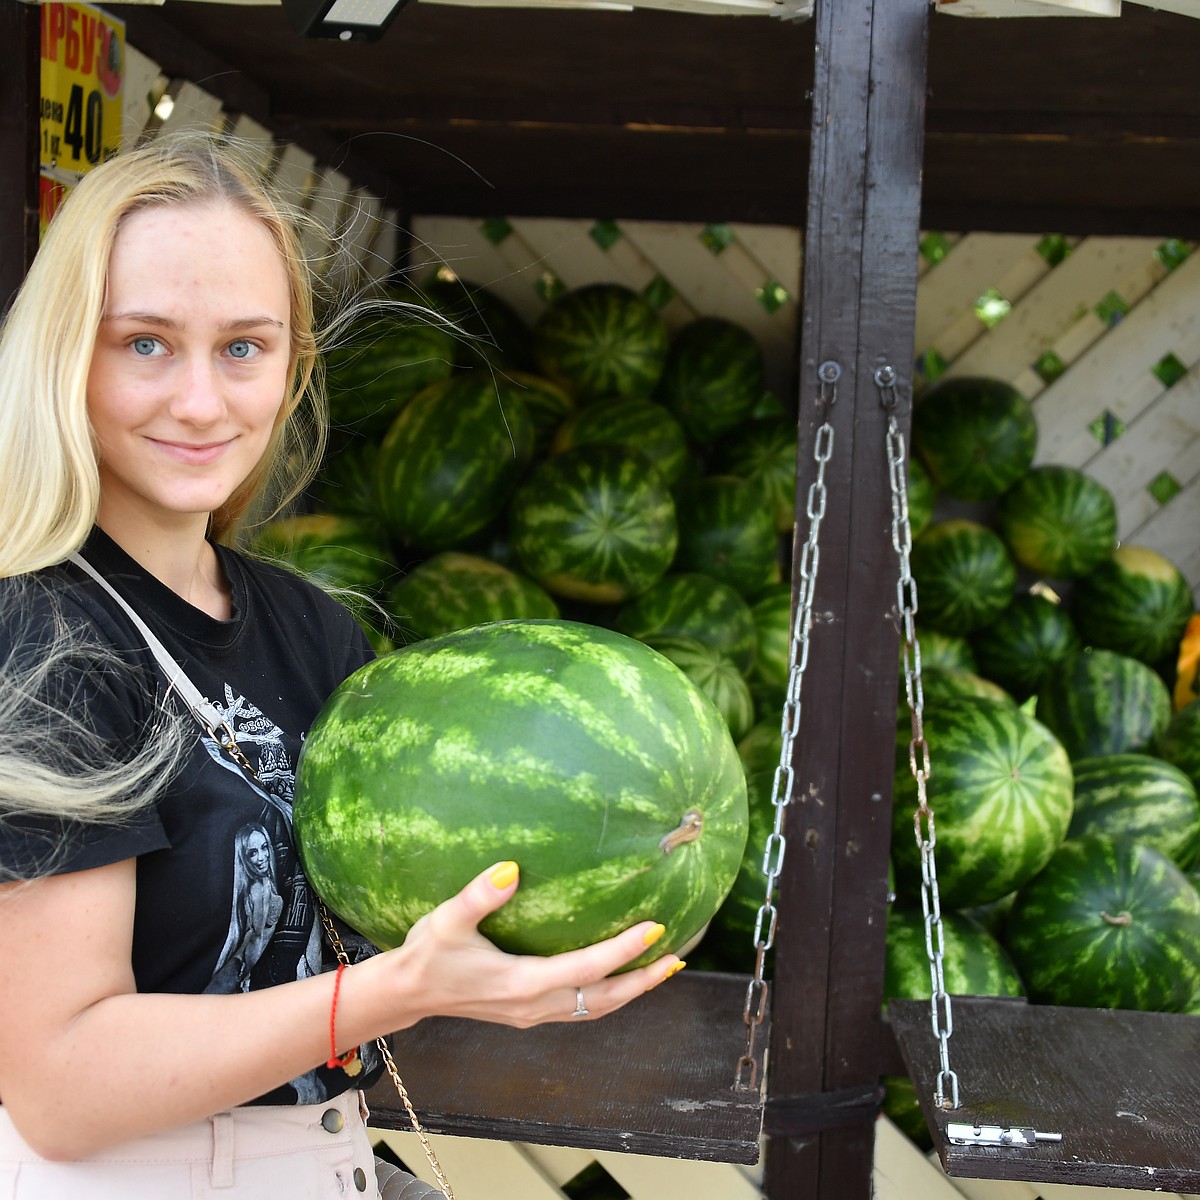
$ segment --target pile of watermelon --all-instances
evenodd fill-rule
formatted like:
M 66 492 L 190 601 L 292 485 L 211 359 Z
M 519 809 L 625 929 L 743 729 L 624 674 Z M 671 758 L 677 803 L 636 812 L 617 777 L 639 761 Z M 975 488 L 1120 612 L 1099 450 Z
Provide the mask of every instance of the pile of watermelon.
M 1175 564 L 1148 547 L 1119 544 L 1116 502 L 1103 485 L 1071 466 L 1035 463 L 1038 433 L 1033 408 L 1018 391 L 998 379 L 951 377 L 931 386 L 915 405 L 911 448 L 936 493 L 910 554 L 917 591 L 924 731 L 932 764 L 926 792 L 936 823 L 936 870 L 946 930 L 946 979 L 949 992 L 1027 996 L 1032 1002 L 1200 1013 L 1200 624 L 1190 587 Z M 922 927 L 920 853 L 912 822 L 918 792 L 910 761 L 912 708 L 902 680 L 897 729 L 893 854 L 897 901 L 888 921 L 888 995 L 927 999 L 932 991 L 924 936 L 910 936 L 912 924 Z M 885 1108 L 916 1138 L 927 1138 L 906 1080 L 890 1080 Z

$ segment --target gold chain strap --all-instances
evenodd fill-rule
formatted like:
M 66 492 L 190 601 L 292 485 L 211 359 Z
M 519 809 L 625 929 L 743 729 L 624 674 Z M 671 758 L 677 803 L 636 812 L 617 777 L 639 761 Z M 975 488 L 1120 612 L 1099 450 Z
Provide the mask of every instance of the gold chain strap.
M 386 1069 L 406 1111 L 440 1189 L 447 1200 L 455 1200 L 453 1191 L 415 1111 L 385 1038 L 381 1036 L 375 1039 Z M 233 761 L 261 786 L 265 786 L 237 741 L 232 729 L 227 725 L 216 732 L 218 743 Z M 317 901 L 323 928 L 339 964 L 348 967 L 352 964 L 328 910 L 322 901 Z

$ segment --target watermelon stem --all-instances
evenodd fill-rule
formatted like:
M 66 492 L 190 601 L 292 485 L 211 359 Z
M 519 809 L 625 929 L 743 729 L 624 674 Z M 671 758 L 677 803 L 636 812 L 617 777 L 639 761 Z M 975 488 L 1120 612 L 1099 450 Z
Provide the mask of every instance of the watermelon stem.
M 1115 916 L 1112 916 L 1106 912 L 1102 911 L 1100 915 L 1107 924 L 1114 926 L 1129 926 L 1132 922 L 1132 915 L 1127 911 L 1124 910 Z
M 685 813 L 678 827 L 663 836 L 659 843 L 659 849 L 664 854 L 670 854 L 677 846 L 695 841 L 700 837 L 703 826 L 703 816 L 701 810 L 693 808 Z

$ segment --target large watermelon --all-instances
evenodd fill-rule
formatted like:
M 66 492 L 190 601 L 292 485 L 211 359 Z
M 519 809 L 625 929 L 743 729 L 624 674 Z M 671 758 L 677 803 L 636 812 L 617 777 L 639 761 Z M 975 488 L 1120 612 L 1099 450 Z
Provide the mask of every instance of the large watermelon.
M 937 488 L 928 471 L 918 459 L 910 456 L 907 465 L 907 505 L 911 540 L 915 541 L 932 521 L 937 494 Z
M 700 571 L 731 586 L 747 597 L 753 597 L 778 576 L 778 535 L 770 509 L 764 503 L 760 489 L 749 481 L 732 475 L 710 475 L 678 485 L 675 493 L 679 534 L 678 547 L 672 567 L 678 572 Z
M 723 318 L 708 316 L 696 319 L 681 329 L 672 339 L 660 381 L 658 395 L 665 405 L 674 412 L 690 437 L 700 444 L 711 443 L 746 420 L 763 392 L 764 384 L 762 352 L 755 338 L 742 326 Z
M 755 709 L 749 686 L 730 658 L 695 637 L 665 634 L 644 639 L 645 643 L 672 661 L 712 700 L 725 721 L 735 742 L 740 741 L 754 725 Z
M 525 368 L 532 364 L 532 336 L 530 328 L 512 306 L 492 290 L 444 272 L 440 272 L 421 289 L 424 300 L 456 326 L 455 361 L 461 367 L 476 367 L 485 362 L 508 367 Z
M 1195 701 L 1171 715 L 1165 728 L 1155 739 L 1153 749 L 1155 753 L 1181 769 L 1200 793 L 1200 701 Z
M 374 438 L 356 435 L 331 440 L 313 488 L 314 502 L 319 511 L 374 520 L 376 501 L 375 477 L 380 443 Z
M 1178 567 L 1158 552 L 1143 546 L 1124 544 L 1075 584 L 1070 605 L 1079 633 L 1088 644 L 1133 657 L 1156 667 L 1173 659 L 1193 609 L 1191 589 Z
M 777 531 L 781 533 L 792 531 L 795 521 L 797 464 L 797 432 L 795 422 L 785 419 L 753 420 L 724 439 L 716 449 L 715 463 L 719 473 L 735 475 L 753 482 L 760 488 L 766 505 L 773 514 Z
M 748 778 L 759 771 L 768 770 L 772 772 L 780 765 L 783 740 L 782 719 L 781 714 L 772 713 L 763 717 L 736 745 Z
M 921 689 L 924 704 L 934 707 L 944 700 L 964 697 L 989 700 L 1009 705 L 1015 704 L 1012 697 L 998 684 L 976 673 L 964 670 L 939 667 L 923 668 L 921 675 Z M 900 705 L 899 718 L 902 725 L 910 720 L 911 707 L 907 699 L 906 681 L 902 675 L 899 681 Z
M 468 371 L 426 389 L 413 399 L 392 425 L 382 443 L 376 467 L 377 507 L 385 526 L 396 540 L 430 551 L 453 548 L 487 526 L 506 501 L 532 457 L 535 436 L 532 421 L 518 395 L 484 371 Z
M 509 511 L 509 525 L 515 557 L 534 579 L 554 595 L 601 603 L 619 603 L 646 590 L 665 573 L 675 553 L 678 537 L 675 504 L 665 483 L 640 454 L 619 446 L 596 444 L 568 451 L 541 463 L 515 493 Z
M 419 319 L 410 313 L 389 311 L 365 321 L 346 344 L 331 351 L 326 357 L 327 383 L 331 424 L 336 428 L 352 430 L 370 436 L 382 434 L 407 403 L 428 385 L 449 378 L 454 366 L 455 342 L 450 332 L 433 318 Z
M 1037 444 L 1037 427 L 1032 405 L 1013 385 L 996 378 L 959 376 L 941 378 L 918 399 L 913 412 L 912 437 L 914 451 L 922 459 L 937 487 L 964 501 L 994 500 L 1020 479 L 1032 464 Z
M 1166 728 L 1171 715 L 1169 693 L 1161 678 L 1148 666 L 1132 658 L 1104 650 L 1083 651 L 1048 668 L 1040 683 L 1036 704 L 1036 716 L 1054 732 L 1073 759 L 1149 749 Z
M 1006 608 L 972 636 L 972 644 L 979 672 L 998 683 L 1022 701 L 1035 692 L 1048 668 L 1077 653 L 1082 645 L 1070 615 L 1064 606 L 1039 593 L 1024 593 L 1015 596 Z
M 500 564 L 480 556 L 453 551 L 444 551 L 419 564 L 393 585 L 390 592 L 390 607 L 400 634 L 406 641 L 437 636 L 473 625 L 509 619 L 554 619 L 560 614 L 553 599 L 537 584 Z
M 568 390 L 582 403 L 609 397 L 644 397 L 651 394 L 661 374 L 667 353 L 668 337 L 666 327 L 656 310 L 634 291 L 620 284 L 596 283 L 568 291 L 544 312 L 534 326 L 534 356 L 540 372 Z
M 940 630 L 923 628 L 918 631 L 917 644 L 923 669 L 933 667 L 954 670 L 963 670 L 978 673 L 978 665 L 970 643 L 964 635 L 946 633 Z M 901 638 L 900 657 L 902 665 L 905 646 Z
M 1110 556 L 1116 544 L 1117 518 L 1115 500 L 1106 487 L 1076 468 L 1062 465 L 1046 465 L 1032 468 L 999 501 L 996 512 L 997 527 L 1019 564 L 1042 576 L 1054 579 L 1078 578 L 1085 575 Z
M 688 466 L 689 452 L 686 437 L 680 424 L 666 408 L 651 400 L 631 397 L 601 400 L 579 411 L 560 425 L 553 439 L 553 450 L 557 453 L 580 446 L 600 443 L 617 445 L 637 451 L 646 457 L 669 485 L 676 484 Z
M 617 614 L 616 628 L 630 636 L 640 639 L 666 634 L 693 636 L 729 656 L 743 673 L 749 673 L 754 663 L 757 650 L 757 637 L 754 619 L 749 604 L 730 586 L 702 573 L 672 573 L 666 575 Z
M 1189 866 L 1200 846 L 1200 805 L 1196 788 L 1181 769 L 1160 758 L 1135 752 L 1079 759 L 1074 762 L 1074 807 L 1068 838 L 1094 832 L 1130 837 L 1153 847 L 1183 867 Z
M 753 602 L 751 608 L 757 635 L 757 652 L 751 674 L 752 678 L 762 683 L 768 693 L 778 696 L 780 709 L 789 683 L 793 634 L 792 611 L 792 588 L 790 582 L 770 585 Z
M 931 524 L 913 546 L 910 558 L 912 573 L 917 585 L 919 613 L 932 626 L 947 633 L 968 634 L 992 621 L 1010 603 L 1016 582 L 1016 568 L 1000 537 L 992 530 L 979 522 L 960 518 L 952 518 Z
M 1200 989 L 1200 895 L 1182 871 L 1158 850 L 1130 839 L 1091 834 L 1064 842 L 1041 873 L 1019 890 L 1006 925 L 1005 942 L 1033 998 L 1058 1005 L 1168 1011 L 1182 1011 Z
M 575 411 L 575 401 L 571 394 L 557 384 L 540 376 L 527 372 L 507 369 L 502 376 L 508 391 L 515 391 L 533 422 L 535 434 L 535 457 L 542 457 L 548 452 L 558 427 Z
M 389 544 L 374 525 L 362 519 L 326 513 L 316 513 L 277 518 L 264 526 L 252 537 L 251 548 L 254 554 L 281 562 L 326 588 L 359 590 L 377 594 L 396 568 Z
M 638 963 L 683 946 L 703 928 L 728 893 L 744 851 L 748 821 L 744 774 L 728 730 L 711 702 L 667 658 L 620 634 L 574 621 L 509 621 L 477 626 L 408 646 L 362 667 L 336 690 L 312 726 L 298 763 L 294 815 L 297 841 L 307 874 L 329 907 L 382 947 L 398 946 L 418 919 L 497 860 L 513 859 L 522 870 L 515 898 L 482 922 L 481 931 L 510 952 L 546 954 L 584 946 L 647 918 L 666 924 L 667 933 Z
M 924 731 L 932 764 L 926 794 L 936 819 L 936 864 L 943 906 L 953 909 L 986 903 L 1013 891 L 1044 866 L 1067 833 L 1072 810 L 1072 772 L 1065 750 L 1045 727 L 1013 705 L 979 699 L 944 699 L 924 710 Z M 914 830 L 916 787 L 909 763 L 910 728 L 901 723 L 897 739 L 894 815 L 893 856 L 899 892 L 917 888 L 920 878 L 920 857 Z

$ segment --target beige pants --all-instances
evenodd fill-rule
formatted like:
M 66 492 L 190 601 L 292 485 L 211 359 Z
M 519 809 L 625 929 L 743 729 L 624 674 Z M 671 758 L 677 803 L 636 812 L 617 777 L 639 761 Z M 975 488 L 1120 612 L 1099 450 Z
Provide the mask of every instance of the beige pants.
M 48 1162 L 35 1154 L 16 1131 L 6 1113 L 0 1106 L 0 1200 L 326 1200 L 379 1199 L 374 1159 L 365 1124 L 365 1109 L 356 1090 L 322 1104 L 306 1106 L 241 1107 L 172 1131 L 124 1143 L 102 1153 L 74 1162 Z

